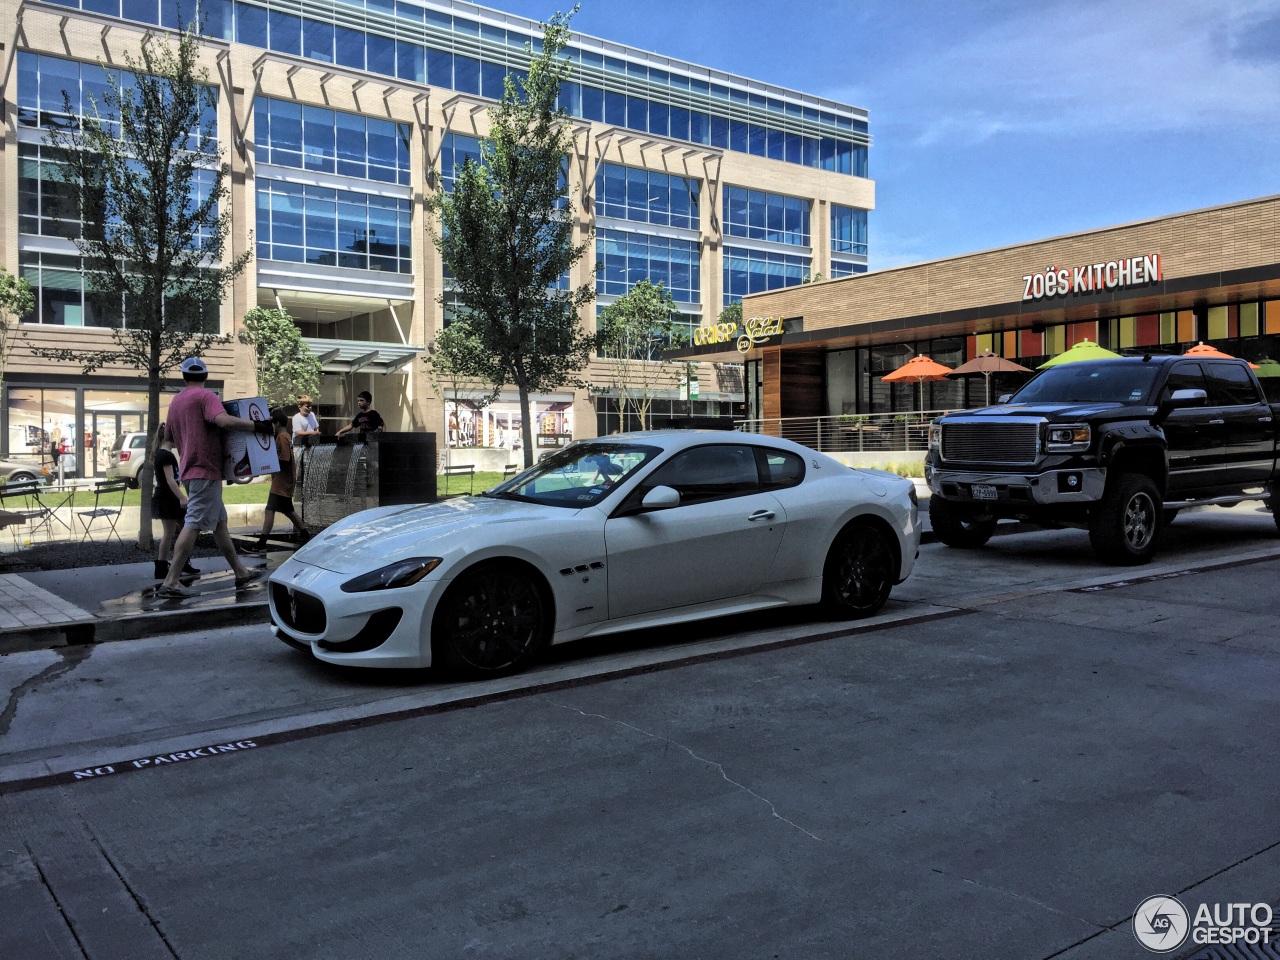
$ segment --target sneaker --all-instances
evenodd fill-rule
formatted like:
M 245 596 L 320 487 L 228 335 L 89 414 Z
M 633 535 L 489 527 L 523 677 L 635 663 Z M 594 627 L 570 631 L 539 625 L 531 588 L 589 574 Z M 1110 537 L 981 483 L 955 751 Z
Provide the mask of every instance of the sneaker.
M 184 577 L 199 577 L 201 571 L 195 567 L 188 561 L 184 566 L 181 572 Z
M 169 561 L 156 560 L 154 563 L 154 578 L 161 581 L 165 580 L 168 575 L 170 567 Z
M 251 546 L 243 546 L 239 547 L 238 552 L 240 555 L 258 558 L 259 557 L 264 557 L 266 552 L 264 547 L 260 545 L 253 545 Z
M 235 577 L 235 588 L 240 589 L 250 586 L 265 577 L 268 572 L 265 566 L 251 569 L 244 577 Z
M 181 586 L 168 586 L 162 583 L 155 591 L 156 596 L 165 599 L 184 599 L 196 596 L 196 592 Z

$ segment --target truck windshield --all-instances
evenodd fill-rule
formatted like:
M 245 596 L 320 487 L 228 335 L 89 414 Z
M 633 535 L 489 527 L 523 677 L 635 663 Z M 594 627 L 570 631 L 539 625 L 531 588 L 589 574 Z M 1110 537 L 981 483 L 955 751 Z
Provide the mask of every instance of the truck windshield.
M 1029 382 L 1011 398 L 1010 403 L 1084 403 L 1095 402 L 1140 403 L 1149 395 L 1158 370 L 1157 365 L 1135 360 L 1104 360 L 1095 362 L 1078 362 L 1061 364 L 1046 370 Z

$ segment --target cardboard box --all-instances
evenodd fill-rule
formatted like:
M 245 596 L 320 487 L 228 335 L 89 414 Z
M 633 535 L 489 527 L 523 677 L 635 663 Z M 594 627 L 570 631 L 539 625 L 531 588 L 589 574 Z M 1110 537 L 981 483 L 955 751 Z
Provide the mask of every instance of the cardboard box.
M 238 431 L 224 431 L 224 480 L 231 482 L 244 482 L 254 477 L 277 472 L 280 468 L 274 436 Z M 270 410 L 265 398 L 258 397 L 223 401 L 224 409 L 233 416 L 256 421 L 270 421 Z

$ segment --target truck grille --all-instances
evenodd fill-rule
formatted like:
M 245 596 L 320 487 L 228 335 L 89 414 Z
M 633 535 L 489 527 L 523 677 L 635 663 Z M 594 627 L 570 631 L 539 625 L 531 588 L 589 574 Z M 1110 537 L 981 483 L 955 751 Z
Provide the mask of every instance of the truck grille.
M 953 462 L 1024 464 L 1035 462 L 1038 450 L 1038 423 L 945 423 L 942 432 L 942 457 L 944 461 Z

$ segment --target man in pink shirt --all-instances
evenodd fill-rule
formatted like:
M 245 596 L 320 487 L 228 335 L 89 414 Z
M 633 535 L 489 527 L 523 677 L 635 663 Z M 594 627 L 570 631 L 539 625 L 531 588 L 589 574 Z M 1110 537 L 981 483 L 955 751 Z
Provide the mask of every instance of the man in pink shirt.
M 188 503 L 184 527 L 177 537 L 168 575 L 156 591 L 158 596 L 178 599 L 195 595 L 178 581 L 200 531 L 212 531 L 218 548 L 234 572 L 236 589 L 248 586 L 265 575 L 265 567 L 246 569 L 237 555 L 227 527 L 227 515 L 222 499 L 223 466 L 222 429 L 269 434 L 274 430 L 270 421 L 256 422 L 227 414 L 216 394 L 204 387 L 209 370 L 201 358 L 191 357 L 183 361 L 181 370 L 186 386 L 171 402 L 166 421 L 167 434 L 178 448 L 181 466 L 180 478 L 188 491 Z

